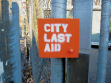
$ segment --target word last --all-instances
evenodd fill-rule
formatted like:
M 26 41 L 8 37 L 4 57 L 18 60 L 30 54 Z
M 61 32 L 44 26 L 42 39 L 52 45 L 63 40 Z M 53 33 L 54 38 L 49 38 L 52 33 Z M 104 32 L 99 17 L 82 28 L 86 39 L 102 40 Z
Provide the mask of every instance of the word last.
M 49 42 L 48 44 L 47 42 L 44 50 L 44 52 L 59 52 L 61 49 L 61 45 L 59 44 L 51 44 L 51 46 L 49 46 Z M 51 48 L 50 49 L 50 47 L 51 47 Z
M 61 42 L 61 43 L 65 41 L 65 36 L 68 43 L 69 41 L 70 43 L 70 37 L 73 35 L 71 34 L 57 34 L 59 35 L 53 34 L 51 39 L 47 39 L 47 34 L 44 34 L 44 41 L 47 42 Z

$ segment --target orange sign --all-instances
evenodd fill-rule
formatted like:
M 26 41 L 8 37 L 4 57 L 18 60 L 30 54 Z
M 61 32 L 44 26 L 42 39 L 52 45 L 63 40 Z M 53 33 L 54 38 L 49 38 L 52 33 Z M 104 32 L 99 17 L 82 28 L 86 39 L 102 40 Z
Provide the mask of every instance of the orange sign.
M 79 42 L 80 26 L 80 20 L 78 19 L 38 19 L 38 31 L 39 47 L 39 57 L 44 58 L 78 58 L 79 46 Z

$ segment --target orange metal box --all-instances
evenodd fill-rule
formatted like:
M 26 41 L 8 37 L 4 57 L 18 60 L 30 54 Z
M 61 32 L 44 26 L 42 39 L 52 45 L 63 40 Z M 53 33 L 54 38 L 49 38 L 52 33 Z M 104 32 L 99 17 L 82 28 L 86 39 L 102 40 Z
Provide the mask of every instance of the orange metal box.
M 38 19 L 38 31 L 39 47 L 39 57 L 42 58 L 78 58 L 79 48 L 79 44 L 80 28 L 80 20 L 78 19 L 55 19 L 51 18 L 53 19 Z

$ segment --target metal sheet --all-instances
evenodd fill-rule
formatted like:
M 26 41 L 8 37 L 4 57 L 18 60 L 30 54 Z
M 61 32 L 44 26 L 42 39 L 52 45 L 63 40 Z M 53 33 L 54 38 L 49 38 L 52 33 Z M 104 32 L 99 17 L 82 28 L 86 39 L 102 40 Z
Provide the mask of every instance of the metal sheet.
M 92 24 L 92 17 L 93 5 L 93 1 L 91 0 L 84 0 L 86 1 L 80 0 L 74 0 L 73 3 L 74 3 L 73 12 L 73 18 L 79 18 L 80 20 L 80 47 L 78 48 L 83 49 L 90 49 L 91 47 L 91 38 Z
M 80 35 L 79 50 L 79 58 L 77 59 L 68 59 L 67 74 L 68 74 L 67 76 L 68 80 L 67 78 L 67 83 L 88 83 L 88 79 L 89 63 L 90 54 L 91 44 L 91 40 L 92 24 L 92 18 L 93 4 L 93 0 L 73 0 L 73 18 L 79 18 L 80 20 Z

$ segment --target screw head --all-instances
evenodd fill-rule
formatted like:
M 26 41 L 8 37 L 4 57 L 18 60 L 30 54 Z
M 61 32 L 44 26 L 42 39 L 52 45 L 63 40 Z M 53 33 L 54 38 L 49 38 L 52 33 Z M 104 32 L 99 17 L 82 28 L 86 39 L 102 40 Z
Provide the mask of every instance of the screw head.
M 69 52 L 72 53 L 73 51 L 73 49 L 70 49 Z

